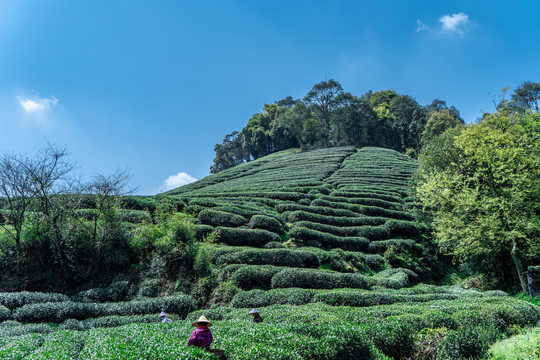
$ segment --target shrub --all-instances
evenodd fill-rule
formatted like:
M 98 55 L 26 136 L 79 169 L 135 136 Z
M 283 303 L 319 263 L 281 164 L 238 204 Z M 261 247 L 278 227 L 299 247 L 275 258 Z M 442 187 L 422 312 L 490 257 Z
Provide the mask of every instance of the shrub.
M 160 281 L 159 279 L 145 279 L 140 286 L 138 294 L 141 296 L 146 297 L 156 297 L 159 295 Z
M 111 316 L 104 316 L 96 318 L 91 318 L 80 321 L 73 319 L 68 319 L 61 323 L 58 328 L 60 329 L 84 331 L 94 328 L 115 327 L 128 324 L 139 323 L 154 323 L 158 322 L 158 313 L 154 314 L 135 315 L 119 316 L 115 315 Z M 179 320 L 179 317 L 174 314 L 168 314 L 168 317 L 174 320 Z
M 214 227 L 207 225 L 206 225 L 199 224 L 194 226 L 195 238 L 199 241 L 201 241 L 210 234 L 214 231 Z
M 279 235 L 262 229 L 250 229 L 218 227 L 217 230 L 219 233 L 219 241 L 229 245 L 238 246 L 250 246 L 261 247 L 272 241 L 280 241 Z
M 339 248 L 352 251 L 361 251 L 366 249 L 369 243 L 368 238 L 358 237 L 341 237 L 315 230 L 309 229 L 305 227 L 294 226 L 289 233 L 289 237 L 304 241 L 316 241 L 320 243 L 323 248 Z
M 288 289 L 274 289 L 267 291 L 258 290 L 244 291 L 236 294 L 231 302 L 231 307 L 238 308 L 250 308 L 263 307 L 276 304 L 281 304 L 302 305 L 310 302 L 316 293 L 316 290 L 310 289 L 286 288 Z
M 348 211 L 357 214 L 361 214 L 369 216 L 377 216 L 391 218 L 396 219 L 409 220 L 413 219 L 412 215 L 408 214 L 407 212 L 395 210 L 386 209 L 374 206 L 368 206 L 351 204 L 334 202 L 329 201 L 321 199 L 317 199 L 310 204 L 314 207 L 323 207 L 334 208 L 335 210 Z
M 148 223 L 152 221 L 152 217 L 148 211 L 136 210 L 120 210 L 119 213 L 121 221 L 131 223 Z
M 402 210 L 403 207 L 400 200 L 396 202 L 394 201 L 389 201 L 368 197 L 364 197 L 366 198 L 356 196 L 352 197 L 328 196 L 324 196 L 320 199 L 335 202 L 343 202 L 351 204 L 373 206 L 380 207 L 385 209 L 396 210 Z
M 116 281 L 110 284 L 107 288 L 96 288 L 82 291 L 73 296 L 72 300 L 76 302 L 115 302 L 124 300 L 128 294 L 129 288 L 129 281 Z
M 242 216 L 221 211 L 212 210 L 212 209 L 201 210 L 197 217 L 201 223 L 206 225 L 210 225 L 214 227 L 220 226 L 235 227 L 240 226 L 247 223 L 247 219 Z
M 14 319 L 21 322 L 53 322 L 58 323 L 68 319 L 77 319 L 81 320 L 86 318 L 110 315 L 129 315 L 158 313 L 161 311 L 165 311 L 173 313 L 183 318 L 191 311 L 196 308 L 195 304 L 192 298 L 186 295 L 168 296 L 170 297 L 137 299 L 129 302 L 105 303 L 80 303 L 68 301 L 64 302 L 31 304 L 25 305 L 17 309 L 13 315 Z
M 270 265 L 279 266 L 302 267 L 310 267 L 315 268 L 319 266 L 319 261 L 316 255 L 311 252 L 303 250 L 297 250 L 281 248 L 277 248 L 275 249 L 249 249 L 234 251 L 216 255 L 214 260 L 217 265 L 234 264 Z
M 232 283 L 244 290 L 249 290 L 257 287 L 265 289 L 270 289 L 272 282 L 272 277 L 281 270 L 281 268 L 267 265 L 259 266 L 251 266 L 247 265 L 249 266 L 244 266 L 235 271 L 231 278 Z
M 283 234 L 284 231 L 281 223 L 274 218 L 263 215 L 255 215 L 250 218 L 249 226 L 252 228 L 262 229 L 278 234 Z
M 389 232 L 389 236 L 403 236 L 403 237 L 407 236 L 416 237 L 420 236 L 420 232 L 419 225 L 415 223 L 410 221 L 396 220 L 388 220 L 385 225 Z
M 295 227 L 304 227 L 321 232 L 328 233 L 338 236 L 343 237 L 363 237 L 367 238 L 371 240 L 378 240 L 389 236 L 389 232 L 386 226 L 368 226 L 370 225 L 363 226 L 345 227 L 341 227 L 323 224 L 316 223 L 305 221 L 301 221 L 294 224 Z
M 289 221 L 295 223 L 301 221 L 309 221 L 315 223 L 332 225 L 337 226 L 352 226 L 375 225 L 382 225 L 389 219 L 381 217 L 355 216 L 357 217 L 341 216 L 335 216 L 323 215 L 301 210 L 297 210 L 295 211 L 291 211 L 284 213 Z
M 0 322 L 7 320 L 11 317 L 11 313 L 9 309 L 8 309 L 2 305 L 0 305 Z
M 479 358 L 486 354 L 489 346 L 486 337 L 488 331 L 481 328 L 476 328 L 464 327 L 454 331 L 449 331 L 441 342 L 437 353 L 438 357 L 436 358 L 443 360 L 455 360 L 467 358 Z
M 284 288 L 295 287 L 302 288 L 323 289 L 340 288 L 344 287 L 355 288 L 369 288 L 373 285 L 370 279 L 360 274 L 345 274 L 322 270 L 306 269 L 284 269 L 276 274 L 272 279 L 272 288 Z
M 156 207 L 156 201 L 154 198 L 150 197 L 127 196 L 122 198 L 122 208 L 132 210 L 146 210 L 151 212 L 155 211 Z
M 418 276 L 413 271 L 406 269 L 397 268 L 395 269 L 390 269 L 382 271 L 375 275 L 374 278 L 378 286 L 382 286 L 387 288 L 398 289 L 408 286 L 410 283 L 410 278 L 417 278 Z
M 0 304 L 12 310 L 27 304 L 31 304 L 47 302 L 63 302 L 69 300 L 68 296 L 61 294 L 54 293 L 32 292 L 23 291 L 23 292 L 4 293 L 0 293 Z

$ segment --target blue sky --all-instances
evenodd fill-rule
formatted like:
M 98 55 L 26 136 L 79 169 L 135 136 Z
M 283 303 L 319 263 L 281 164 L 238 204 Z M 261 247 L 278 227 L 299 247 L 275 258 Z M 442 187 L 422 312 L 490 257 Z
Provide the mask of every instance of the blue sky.
M 301 98 L 318 82 L 329 79 L 339 80 L 345 90 L 359 96 L 369 90 L 392 89 L 415 98 L 423 106 L 438 97 L 457 107 L 467 122 L 475 121 L 483 110 L 492 111 L 494 98 L 506 85 L 515 88 L 525 81 L 540 82 L 540 19 L 540 1 L 347 1 L 210 1 L 0 0 L 0 150 L 33 154 L 48 141 L 68 149 L 80 172 L 87 175 L 112 173 L 118 168 L 127 168 L 132 175 L 131 186 L 138 188 L 137 194 L 150 195 L 207 175 L 214 156 L 213 148 L 227 134 L 244 126 L 252 114 L 261 111 L 263 105 L 290 96 Z

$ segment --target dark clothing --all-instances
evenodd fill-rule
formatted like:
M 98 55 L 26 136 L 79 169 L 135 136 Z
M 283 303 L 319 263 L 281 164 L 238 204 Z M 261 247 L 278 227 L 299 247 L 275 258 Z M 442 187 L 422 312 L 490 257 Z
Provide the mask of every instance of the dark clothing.
M 258 314 L 257 313 L 254 317 L 253 321 L 256 323 L 260 323 L 263 322 L 263 318 Z
M 193 331 L 188 341 L 188 345 L 196 346 L 204 349 L 208 349 L 213 340 L 213 337 L 211 332 L 207 326 L 201 326 Z

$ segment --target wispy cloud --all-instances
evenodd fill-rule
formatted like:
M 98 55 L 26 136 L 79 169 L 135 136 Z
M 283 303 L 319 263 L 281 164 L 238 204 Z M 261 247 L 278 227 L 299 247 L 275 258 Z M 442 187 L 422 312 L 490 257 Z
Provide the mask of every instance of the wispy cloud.
M 184 172 L 179 172 L 178 174 L 169 176 L 163 183 L 161 187 L 160 186 L 160 191 L 167 191 L 193 182 L 199 180 Z
M 424 22 L 417 18 L 417 27 L 415 32 L 421 32 L 425 31 L 434 34 L 464 34 L 465 29 L 469 22 L 469 15 L 461 12 L 450 15 L 444 15 L 439 18 L 439 26 L 435 25 L 428 26 Z
M 422 22 L 422 21 L 418 19 L 417 22 L 417 27 L 416 32 L 423 31 L 431 30 Z
M 443 32 L 458 33 L 460 34 L 463 33 L 463 29 L 469 21 L 469 16 L 462 12 L 458 12 L 460 13 L 449 15 L 445 15 L 439 18 L 439 22 L 443 25 L 441 29 Z
M 27 96 L 21 95 L 22 96 L 17 96 L 17 100 L 24 111 L 29 114 L 43 114 L 48 112 L 57 105 L 58 101 L 56 97 L 52 96 L 49 98 L 41 98 L 37 97 L 29 98 Z

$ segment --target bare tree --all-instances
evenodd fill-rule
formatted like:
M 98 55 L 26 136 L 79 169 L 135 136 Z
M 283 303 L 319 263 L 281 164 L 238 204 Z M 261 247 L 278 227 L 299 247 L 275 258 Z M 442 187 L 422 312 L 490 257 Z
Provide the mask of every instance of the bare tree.
M 24 227 L 29 227 L 41 242 L 50 246 L 56 263 L 64 266 L 68 265 L 66 253 L 67 244 L 79 230 L 82 223 L 76 212 L 84 198 L 89 196 L 95 198 L 94 219 L 90 229 L 84 224 L 95 242 L 98 237 L 98 220 L 105 211 L 113 206 L 114 199 L 123 194 L 130 177 L 126 170 L 118 170 L 110 176 L 97 175 L 89 182 L 85 184 L 72 176 L 75 165 L 67 161 L 68 151 L 49 143 L 32 157 L 20 154 L 1 154 L 0 159 L 0 197 L 5 198 L 1 216 L 6 218 L 1 224 L 6 233 L 13 237 L 19 254 L 21 249 L 21 237 Z
M 5 153 L 0 156 L 0 196 L 4 198 L 2 213 L 0 213 L 1 224 L 6 234 L 12 237 L 15 242 L 18 253 L 21 248 L 21 235 L 24 224 L 24 219 L 29 208 L 32 197 L 32 180 L 31 173 L 27 171 L 28 166 L 31 161 L 28 157 L 21 155 L 17 155 L 10 153 Z

